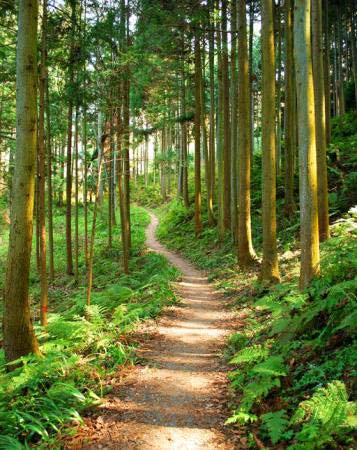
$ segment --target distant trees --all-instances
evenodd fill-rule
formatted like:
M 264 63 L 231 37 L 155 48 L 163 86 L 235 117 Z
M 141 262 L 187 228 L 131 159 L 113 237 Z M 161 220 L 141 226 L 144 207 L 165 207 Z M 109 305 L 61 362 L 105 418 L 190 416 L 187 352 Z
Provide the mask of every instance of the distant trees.
M 327 172 L 327 154 L 331 133 L 331 118 L 356 107 L 356 7 L 353 1 L 338 2 L 334 0 L 237 1 L 211 0 L 175 4 L 144 0 L 121 0 L 117 3 L 67 1 L 60 9 L 43 0 L 40 44 L 33 31 L 37 2 L 30 0 L 11 9 L 11 21 L 19 12 L 19 34 L 17 64 L 17 130 L 16 155 L 12 149 L 15 112 L 12 97 L 15 83 L 13 42 L 0 27 L 1 51 L 7 55 L 0 60 L 0 70 L 6 80 L 0 86 L 0 193 L 4 196 L 12 191 L 11 232 L 5 294 L 4 343 L 8 360 L 38 349 L 31 325 L 28 298 L 28 283 L 14 280 L 27 280 L 31 246 L 32 200 L 34 195 L 36 207 L 38 274 L 41 280 L 41 323 L 46 325 L 47 291 L 58 272 L 53 230 L 53 206 L 64 209 L 66 217 L 65 242 L 67 275 L 77 283 L 87 279 L 87 302 L 94 282 L 93 270 L 96 217 L 107 199 L 108 248 L 119 244 L 118 263 L 122 272 L 129 273 L 131 252 L 131 191 L 145 187 L 153 198 L 161 193 L 163 201 L 169 200 L 174 192 L 194 218 L 196 234 L 199 238 L 208 226 L 220 242 L 230 236 L 237 251 L 239 266 L 245 270 L 259 263 L 254 248 L 262 252 L 261 277 L 266 283 L 279 281 L 278 236 L 281 228 L 288 228 L 300 212 L 301 242 L 301 286 L 305 288 L 319 271 L 319 242 L 329 238 L 329 216 Z M 38 120 L 37 189 L 33 194 L 36 131 L 33 124 Z M 24 337 L 16 350 L 13 335 L 21 328 Z M 41 60 L 39 74 L 34 69 L 37 44 Z M 82 206 L 84 217 L 83 244 L 79 219 Z M 35 96 L 33 76 L 38 76 L 39 97 Z M 261 32 L 256 31 L 253 23 L 262 20 Z M 262 198 L 257 186 L 260 182 L 261 173 Z M 22 70 L 28 60 L 28 72 Z

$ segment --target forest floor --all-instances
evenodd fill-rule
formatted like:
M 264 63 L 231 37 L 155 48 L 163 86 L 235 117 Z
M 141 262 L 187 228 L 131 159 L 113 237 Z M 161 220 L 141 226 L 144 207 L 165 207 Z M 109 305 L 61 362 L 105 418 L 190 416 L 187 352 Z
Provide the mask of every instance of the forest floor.
M 147 245 L 149 250 L 162 254 L 182 273 L 181 281 L 176 283 L 175 290 L 180 299 L 180 303 L 168 308 L 157 321 L 146 322 L 136 333 L 141 344 L 138 351 L 140 364 L 128 369 L 123 379 L 118 378 L 114 383 L 112 392 L 104 400 L 102 404 L 85 419 L 85 423 L 67 449 L 147 449 L 164 450 L 224 449 L 243 448 L 243 443 L 233 431 L 223 425 L 227 415 L 228 392 L 227 369 L 223 357 L 225 339 L 234 328 L 235 322 L 233 314 L 228 307 L 227 301 L 210 286 L 204 273 L 196 269 L 184 259 L 168 250 L 156 240 L 155 234 L 158 218 L 151 213 L 151 222 L 147 230 Z

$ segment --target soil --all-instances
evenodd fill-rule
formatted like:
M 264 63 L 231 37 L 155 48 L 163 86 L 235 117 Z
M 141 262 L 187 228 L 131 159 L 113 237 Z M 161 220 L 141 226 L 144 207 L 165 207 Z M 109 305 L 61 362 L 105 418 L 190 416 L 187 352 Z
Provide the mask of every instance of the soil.
M 227 368 L 222 355 L 226 337 L 234 325 L 233 315 L 227 306 L 226 300 L 208 283 L 206 275 L 194 267 L 180 256 L 169 251 L 157 241 L 155 235 L 158 219 L 151 214 L 151 222 L 147 230 L 147 245 L 149 250 L 162 254 L 182 272 L 182 279 L 175 284 L 175 290 L 181 301 L 176 306 L 166 308 L 160 318 L 139 330 L 141 344 L 138 351 L 141 364 L 133 367 L 112 380 L 112 391 L 90 417 L 85 418 L 85 424 L 67 447 L 71 449 L 187 450 L 212 449 L 230 450 L 244 447 L 245 439 L 223 424 L 229 413 L 227 405 Z

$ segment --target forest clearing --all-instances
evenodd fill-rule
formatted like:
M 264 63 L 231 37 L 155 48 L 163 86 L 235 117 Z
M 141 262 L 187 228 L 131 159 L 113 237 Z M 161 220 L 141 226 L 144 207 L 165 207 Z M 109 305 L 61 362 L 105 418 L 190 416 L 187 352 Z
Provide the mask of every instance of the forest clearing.
M 284 450 L 353 449 L 357 447 L 356 364 L 357 278 L 357 7 L 353 0 L 0 0 L 0 450 L 44 449 L 193 450 L 273 449 Z

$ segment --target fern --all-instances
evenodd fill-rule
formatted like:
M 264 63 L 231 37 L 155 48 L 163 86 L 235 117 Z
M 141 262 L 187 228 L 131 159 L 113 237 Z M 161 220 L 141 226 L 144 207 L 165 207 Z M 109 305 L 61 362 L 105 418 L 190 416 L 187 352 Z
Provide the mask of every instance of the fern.
M 271 356 L 264 361 L 254 366 L 251 370 L 255 374 L 271 376 L 285 376 L 286 372 L 285 367 L 283 363 L 283 358 L 280 356 Z
M 255 363 L 267 358 L 269 355 L 269 350 L 261 345 L 254 345 L 243 349 L 234 355 L 234 357 L 230 360 L 230 364 L 238 364 Z
M 333 434 L 337 433 L 342 428 L 348 428 L 354 426 L 356 421 L 355 411 L 356 407 L 355 403 L 349 401 L 344 383 L 335 380 L 323 388 L 318 389 L 313 396 L 309 399 L 300 403 L 298 408 L 291 420 L 291 424 L 306 422 L 297 437 L 301 441 L 309 441 L 314 439 L 316 432 L 318 432 L 320 442 L 325 442 L 330 440 Z
M 261 416 L 262 422 L 262 429 L 267 431 L 270 438 L 274 445 L 282 439 L 292 435 L 291 431 L 287 434 L 286 432 L 289 425 L 289 419 L 288 421 L 286 410 L 283 409 L 279 411 L 266 413 Z

